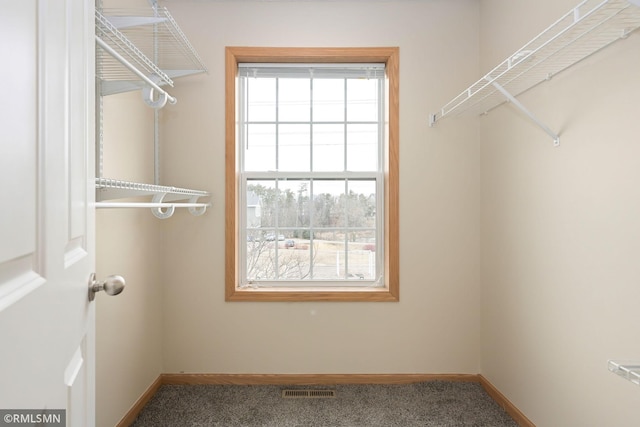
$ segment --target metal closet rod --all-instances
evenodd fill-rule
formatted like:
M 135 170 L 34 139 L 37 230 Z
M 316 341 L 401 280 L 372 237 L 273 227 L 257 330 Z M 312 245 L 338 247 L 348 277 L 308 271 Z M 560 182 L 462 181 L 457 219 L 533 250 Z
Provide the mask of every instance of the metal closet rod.
M 166 96 L 169 103 L 174 104 L 177 102 L 177 99 L 168 94 L 168 93 L 140 71 L 132 64 L 116 51 L 112 48 L 98 36 L 95 36 L 96 41 L 99 46 L 111 55 L 120 62 L 127 68 L 141 79 L 151 87 L 157 91 L 161 94 Z
M 95 202 L 95 207 L 100 208 L 169 208 L 173 207 L 182 208 L 206 208 L 211 207 L 211 203 L 167 203 L 159 202 L 161 203 L 151 202 Z

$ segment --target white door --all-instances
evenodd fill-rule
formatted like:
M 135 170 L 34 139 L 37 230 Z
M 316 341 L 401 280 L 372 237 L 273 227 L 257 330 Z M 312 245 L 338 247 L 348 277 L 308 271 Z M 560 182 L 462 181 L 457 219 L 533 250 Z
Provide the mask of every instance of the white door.
M 0 425 L 12 425 L 11 411 L 30 409 L 41 411 L 40 418 L 56 422 L 52 410 L 66 411 L 66 426 L 94 426 L 94 304 L 88 301 L 88 279 L 95 265 L 93 187 L 90 177 L 94 176 L 94 9 L 93 0 L 0 0 L 0 184 L 0 412 Z

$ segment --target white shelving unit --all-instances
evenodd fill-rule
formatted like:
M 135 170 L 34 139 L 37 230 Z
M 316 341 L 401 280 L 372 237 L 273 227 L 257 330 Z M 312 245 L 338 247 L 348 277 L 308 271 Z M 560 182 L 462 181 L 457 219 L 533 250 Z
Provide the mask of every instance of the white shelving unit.
M 628 380 L 637 385 L 640 385 L 640 362 L 626 362 L 609 360 L 608 365 L 608 369 L 612 372 Z
M 430 115 L 430 126 L 434 126 L 437 121 L 448 116 L 467 114 L 477 115 L 487 113 L 507 101 L 512 103 L 526 114 L 553 139 L 555 146 L 559 145 L 560 136 L 544 124 L 538 118 L 515 98 L 615 41 L 626 37 L 640 26 L 640 0 L 587 0 L 583 1 L 540 34 L 444 106 L 437 112 Z
M 210 197 L 210 192 L 159 185 L 158 160 L 158 110 L 168 103 L 174 104 L 178 101 L 168 93 L 166 87 L 173 87 L 175 78 L 206 72 L 206 68 L 197 53 L 166 8 L 160 8 L 152 1 L 152 7 L 144 9 L 106 9 L 96 10 L 96 69 L 99 104 L 98 109 L 98 150 L 96 188 L 96 208 L 150 208 L 155 216 L 163 219 L 172 216 L 176 207 L 188 208 L 193 215 L 202 215 L 211 204 L 199 200 Z M 155 175 L 155 185 L 103 178 L 102 139 L 102 96 L 141 89 L 143 102 L 156 110 L 154 121 Z
M 140 89 L 150 85 L 147 81 L 125 64 L 120 58 L 124 59 L 155 84 L 159 86 L 168 85 L 172 87 L 174 78 L 206 72 L 207 70 L 199 56 L 167 9 L 158 7 L 151 7 L 146 9 L 104 9 L 96 12 L 96 37 L 100 47 L 98 61 L 101 80 L 101 94 L 106 95 Z

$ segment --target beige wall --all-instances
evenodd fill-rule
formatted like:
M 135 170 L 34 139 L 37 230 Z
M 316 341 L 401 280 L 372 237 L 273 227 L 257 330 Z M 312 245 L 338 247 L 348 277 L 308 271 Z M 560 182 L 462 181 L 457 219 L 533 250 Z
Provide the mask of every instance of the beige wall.
M 182 80 L 176 86 L 177 106 L 167 106 L 162 113 L 165 179 L 175 185 L 211 190 L 214 206 L 204 217 L 194 218 L 184 211 L 162 224 L 164 243 L 164 372 L 255 373 L 474 373 L 479 371 L 479 147 L 477 143 L 477 124 L 474 120 L 453 128 L 429 129 L 428 114 L 478 74 L 478 2 L 469 0 L 457 1 L 332 2 L 164 1 L 210 69 L 209 74 Z M 399 303 L 227 303 L 224 296 L 224 46 L 400 46 L 400 213 L 401 283 Z
M 125 290 L 119 296 L 111 297 L 101 293 L 96 299 L 96 426 L 101 427 L 110 427 L 116 424 L 162 371 L 161 336 L 162 321 L 161 242 L 159 222 L 148 209 L 99 209 L 96 214 L 97 276 L 103 278 L 111 274 L 121 274 L 127 282 Z M 153 183 L 153 111 L 143 103 L 139 92 L 108 96 L 104 98 L 104 177 Z
M 482 169 L 482 351 L 481 372 L 538 426 L 637 426 L 638 387 L 607 371 L 607 359 L 639 359 L 640 347 L 637 333 L 640 317 L 637 303 L 640 299 L 640 189 L 640 156 L 638 106 L 640 95 L 640 34 L 635 34 L 518 98 L 561 136 L 561 147 L 554 148 L 549 137 L 509 105 L 503 106 L 481 119 Z M 482 69 L 485 73 L 577 4 L 572 0 L 520 0 L 481 0 Z

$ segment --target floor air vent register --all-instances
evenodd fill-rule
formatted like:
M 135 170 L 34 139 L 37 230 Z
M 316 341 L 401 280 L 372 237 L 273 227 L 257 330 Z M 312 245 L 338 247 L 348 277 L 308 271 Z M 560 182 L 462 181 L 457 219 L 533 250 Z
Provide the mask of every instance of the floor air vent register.
M 282 390 L 282 397 L 285 398 L 335 398 L 336 394 L 335 390 L 329 390 L 307 389 L 294 389 L 292 390 Z

